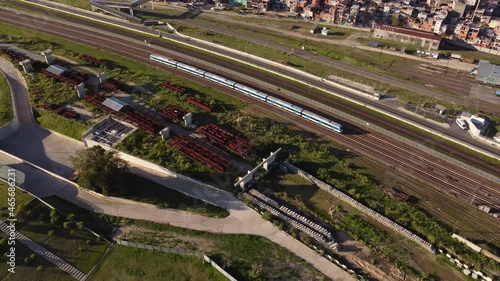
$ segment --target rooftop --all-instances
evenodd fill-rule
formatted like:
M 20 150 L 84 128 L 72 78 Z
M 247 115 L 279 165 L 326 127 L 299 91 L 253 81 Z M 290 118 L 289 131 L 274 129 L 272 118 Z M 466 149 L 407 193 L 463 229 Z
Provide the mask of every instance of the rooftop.
M 65 72 L 69 70 L 59 65 L 50 65 L 46 70 L 55 75 L 56 75 L 60 76 L 63 72 Z
M 377 29 L 383 30 L 385 31 L 398 33 L 427 39 L 439 41 L 442 39 L 442 36 L 437 35 L 431 32 L 421 31 L 420 30 L 404 28 L 400 27 L 396 27 L 388 25 L 378 25 L 374 28 Z
M 103 100 L 102 104 L 115 111 L 120 111 L 126 107 L 130 105 L 124 101 L 119 99 L 115 97 L 109 97 L 111 98 L 107 98 L 104 102 Z

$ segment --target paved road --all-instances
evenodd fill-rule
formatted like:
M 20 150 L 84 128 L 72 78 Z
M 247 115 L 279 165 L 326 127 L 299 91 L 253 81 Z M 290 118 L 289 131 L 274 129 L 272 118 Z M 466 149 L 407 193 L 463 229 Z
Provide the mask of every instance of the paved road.
M 82 272 L 73 266 L 46 249 L 39 244 L 28 237 L 17 231 L 15 231 L 15 235 L 16 241 L 20 242 L 25 245 L 33 251 L 44 258 L 64 271 L 69 274 L 76 279 L 80 281 L 84 281 L 87 276 Z M 11 233 L 6 223 L 0 221 L 0 230 L 4 232 L 8 235 Z M 25 278 L 29 278 L 26 275 Z
M 30 124 L 34 123 L 34 119 L 32 113 L 28 95 L 27 92 L 27 87 L 18 70 L 4 58 L 0 56 L 0 68 L 5 75 L 14 95 L 15 105 L 17 107 L 19 120 L 21 126 Z

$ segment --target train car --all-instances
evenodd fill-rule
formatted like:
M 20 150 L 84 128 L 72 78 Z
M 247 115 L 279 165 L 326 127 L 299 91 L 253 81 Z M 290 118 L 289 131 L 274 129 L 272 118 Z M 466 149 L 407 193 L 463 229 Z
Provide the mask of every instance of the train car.
M 204 75 L 206 71 L 199 69 L 196 68 L 190 65 L 179 62 L 176 64 L 177 68 L 182 70 L 196 75 L 202 77 L 204 77 Z
M 266 101 L 266 99 L 269 95 L 262 92 L 258 91 L 254 89 L 238 83 L 234 85 L 234 89 L 249 95 L 255 98 L 259 99 L 263 101 Z
M 300 116 L 302 112 L 304 109 L 290 103 L 286 102 L 282 100 L 272 96 L 268 96 L 267 98 L 267 102 L 273 105 L 293 113 Z
M 344 127 L 340 124 L 331 120 L 311 112 L 306 110 L 305 109 L 302 113 L 302 117 L 303 117 L 313 122 L 333 130 L 337 132 L 342 132 Z
M 172 59 L 167 58 L 159 56 L 154 55 L 150 55 L 150 59 L 155 61 L 169 65 L 174 67 L 178 67 L 176 65 L 178 62 Z
M 207 71 L 204 75 L 205 78 L 209 80 L 223 85 L 232 88 L 234 88 L 234 84 L 237 82 L 227 79 L 224 77 L 208 72 Z

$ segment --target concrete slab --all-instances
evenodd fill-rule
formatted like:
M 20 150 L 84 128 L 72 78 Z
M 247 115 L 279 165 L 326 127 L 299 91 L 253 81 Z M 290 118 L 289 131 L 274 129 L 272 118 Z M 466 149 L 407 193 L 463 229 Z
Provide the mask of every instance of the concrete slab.
M 73 171 L 68 160 L 69 156 L 74 154 L 76 150 L 84 147 L 83 143 L 67 137 L 54 133 L 35 124 L 22 127 L 4 140 L 0 141 L 0 149 L 4 150 L 10 153 L 35 164 L 64 177 L 70 176 Z

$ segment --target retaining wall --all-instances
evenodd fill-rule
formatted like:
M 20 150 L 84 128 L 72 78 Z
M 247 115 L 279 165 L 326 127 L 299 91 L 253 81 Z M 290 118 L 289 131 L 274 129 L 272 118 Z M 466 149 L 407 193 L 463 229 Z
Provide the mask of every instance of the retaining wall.
M 365 206 L 344 193 L 336 189 L 295 166 L 289 163 L 285 163 L 285 166 L 291 171 L 309 180 L 314 183 L 319 187 L 324 190 L 328 192 L 337 198 L 347 203 L 358 210 L 367 215 L 371 217 L 384 225 L 396 231 L 402 235 L 410 240 L 414 241 L 426 250 L 434 254 L 435 253 L 434 246 L 413 233 L 405 228 L 392 221 L 388 218 Z

